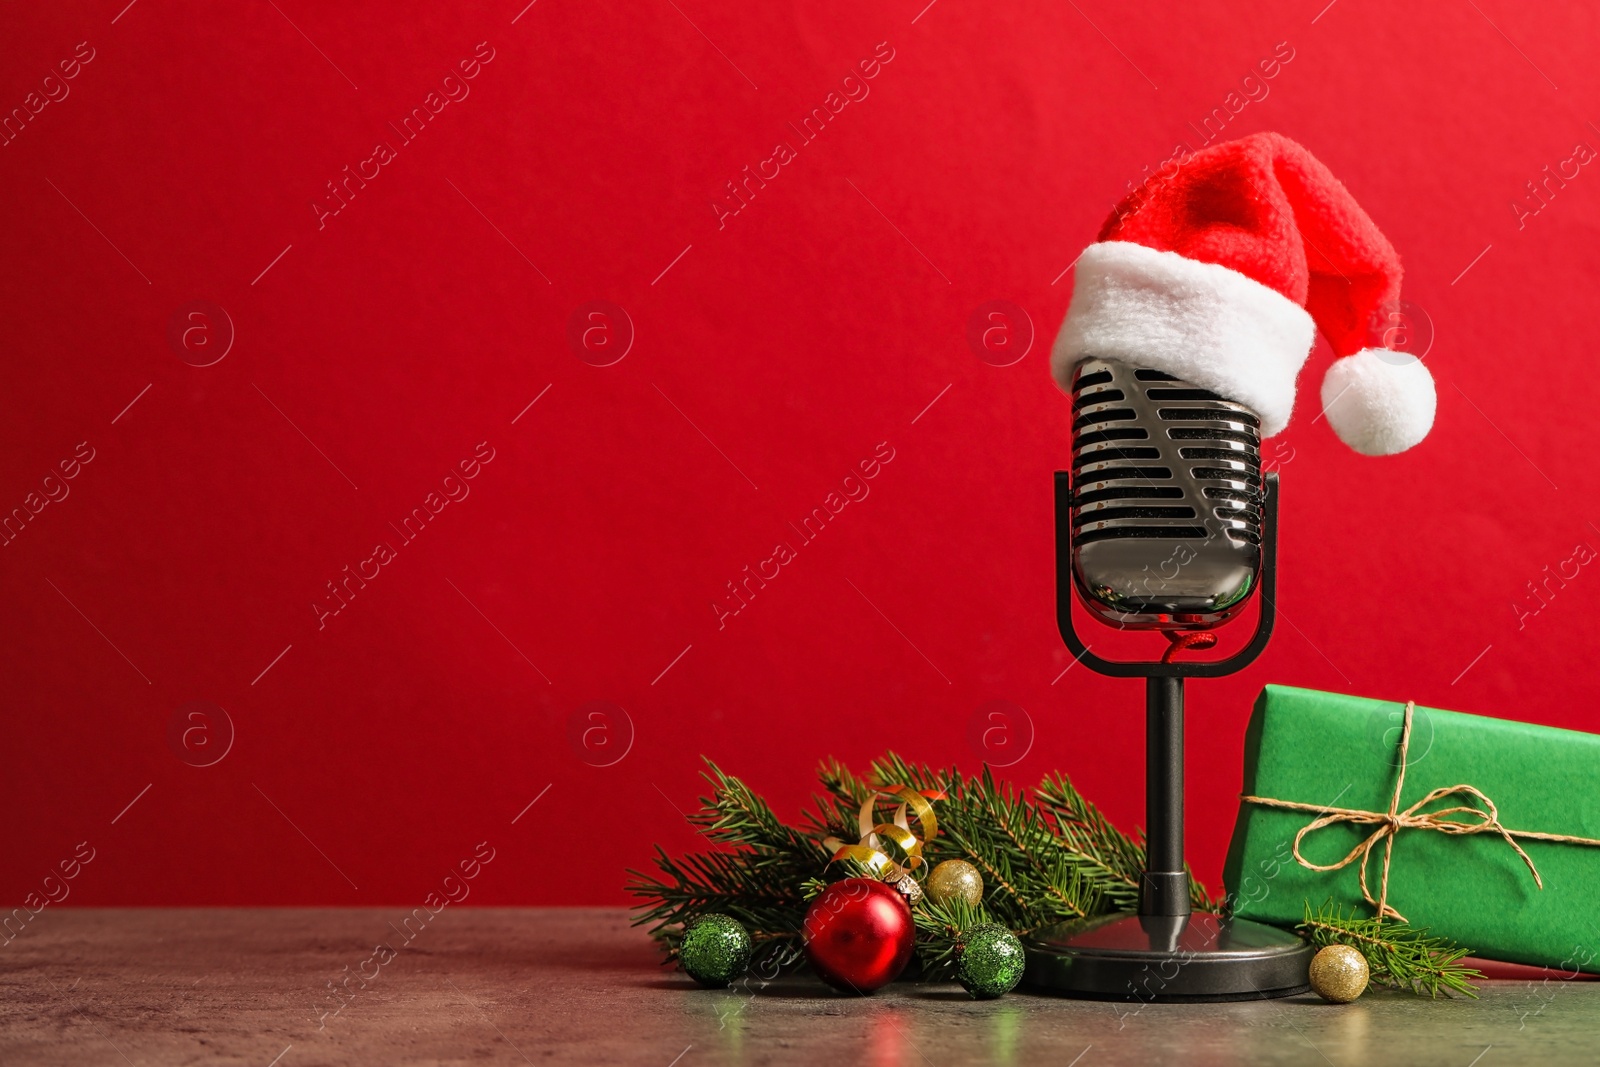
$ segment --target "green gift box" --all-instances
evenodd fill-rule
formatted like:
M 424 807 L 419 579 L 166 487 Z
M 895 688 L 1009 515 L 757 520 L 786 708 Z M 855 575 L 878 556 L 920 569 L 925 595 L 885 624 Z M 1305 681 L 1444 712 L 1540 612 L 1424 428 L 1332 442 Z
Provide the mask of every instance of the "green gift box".
M 1534 835 L 1600 839 L 1600 736 L 1430 708 L 1414 707 L 1402 765 L 1406 704 L 1270 685 L 1257 700 L 1247 731 L 1242 799 L 1224 873 L 1234 915 L 1289 927 L 1303 920 L 1306 907 L 1332 902 L 1371 916 L 1376 909 L 1362 897 L 1360 846 L 1372 839 L 1365 862 L 1367 889 L 1373 901 L 1384 897 L 1385 852 L 1388 856 L 1386 903 L 1410 923 L 1463 945 L 1482 958 L 1600 972 L 1600 915 L 1594 889 L 1600 882 L 1600 843 L 1557 842 Z M 1319 819 L 1324 824 L 1303 834 L 1299 853 L 1309 863 L 1334 866 L 1358 851 L 1340 870 L 1310 870 L 1294 856 L 1296 835 Z M 1448 792 L 1407 813 L 1436 790 Z M 1395 819 L 1388 818 L 1399 785 Z

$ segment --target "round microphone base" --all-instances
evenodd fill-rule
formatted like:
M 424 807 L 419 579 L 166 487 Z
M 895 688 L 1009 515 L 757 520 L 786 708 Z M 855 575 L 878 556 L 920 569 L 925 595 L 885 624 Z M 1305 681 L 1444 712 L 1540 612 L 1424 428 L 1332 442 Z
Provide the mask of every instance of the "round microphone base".
M 1288 996 L 1309 991 L 1308 968 L 1316 949 L 1292 932 L 1253 922 L 1199 913 L 1186 916 L 1111 915 L 1049 927 L 1024 940 L 1028 962 L 1023 983 L 1036 992 L 1090 999 L 1154 1002 L 1212 1002 L 1254 1000 Z

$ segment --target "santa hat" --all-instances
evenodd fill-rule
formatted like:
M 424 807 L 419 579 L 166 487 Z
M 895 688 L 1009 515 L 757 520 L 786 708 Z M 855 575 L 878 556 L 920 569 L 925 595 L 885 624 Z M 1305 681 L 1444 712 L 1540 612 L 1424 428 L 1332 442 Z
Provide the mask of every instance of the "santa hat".
M 1162 371 L 1248 406 L 1260 416 L 1265 437 L 1283 430 L 1293 409 L 1295 381 L 1320 329 L 1338 358 L 1324 375 L 1320 399 L 1329 422 L 1345 444 L 1366 455 L 1398 454 L 1423 440 L 1434 420 L 1436 397 L 1431 374 L 1409 353 L 1366 346 L 1369 338 L 1397 308 L 1402 269 L 1395 249 L 1334 175 L 1299 144 L 1276 133 L 1262 133 L 1213 146 L 1173 163 L 1122 202 L 1077 262 L 1072 302 L 1052 354 L 1052 372 L 1062 388 L 1069 388 L 1074 367 L 1084 358 L 1101 357 Z

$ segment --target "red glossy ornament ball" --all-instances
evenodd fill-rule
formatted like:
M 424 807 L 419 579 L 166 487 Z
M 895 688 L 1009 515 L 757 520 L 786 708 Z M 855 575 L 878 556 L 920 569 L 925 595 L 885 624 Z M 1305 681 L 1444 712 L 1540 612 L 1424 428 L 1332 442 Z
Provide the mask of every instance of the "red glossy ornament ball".
M 804 923 L 804 942 L 807 959 L 823 980 L 841 991 L 862 994 L 870 993 L 896 979 L 908 964 L 914 948 L 914 925 L 910 909 L 900 893 L 884 883 L 868 878 L 849 878 L 829 886 L 809 907 Z

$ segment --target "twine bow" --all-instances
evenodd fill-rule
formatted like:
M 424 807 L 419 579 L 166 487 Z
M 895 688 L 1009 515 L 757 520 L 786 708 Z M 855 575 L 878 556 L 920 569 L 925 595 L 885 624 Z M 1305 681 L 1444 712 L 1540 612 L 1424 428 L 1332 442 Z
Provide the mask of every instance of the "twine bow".
M 879 876 L 885 872 L 906 873 L 924 864 L 922 853 L 924 844 L 935 837 L 938 831 L 937 819 L 930 800 L 942 798 L 942 793 L 925 795 L 905 785 L 893 785 L 870 791 L 858 812 L 859 843 L 847 844 L 833 836 L 822 841 L 823 848 L 831 853 L 831 862 L 847 858 L 857 860 Z M 890 822 L 876 823 L 874 811 L 880 795 L 900 800 Z M 916 818 L 923 836 L 919 839 L 909 828 L 908 812 Z M 886 848 L 892 843 L 904 858 L 904 865 L 892 858 Z
M 1407 701 L 1399 744 L 1399 770 L 1387 811 L 1340 808 L 1248 795 L 1241 798 L 1245 802 L 1289 810 L 1320 813 L 1318 817 L 1300 829 L 1294 840 L 1293 856 L 1302 867 L 1321 872 L 1340 870 L 1359 860 L 1359 881 L 1364 900 L 1376 909 L 1377 917 L 1408 921 L 1388 903 L 1390 868 L 1395 838 L 1402 829 L 1429 830 L 1453 835 L 1498 834 L 1525 863 L 1538 889 L 1544 889 L 1541 874 L 1517 839 L 1600 846 L 1600 839 L 1508 829 L 1500 822 L 1497 807 L 1482 791 L 1466 783 L 1435 789 L 1403 811 L 1398 809 L 1406 773 L 1414 703 Z M 1376 828 L 1341 859 L 1329 865 L 1310 862 L 1301 852 L 1301 843 L 1308 834 L 1337 822 Z M 1373 849 L 1381 842 L 1384 848 L 1377 900 L 1372 897 L 1368 881 L 1368 866 Z M 1422 810 L 1449 795 L 1467 798 L 1469 803 L 1432 811 Z

